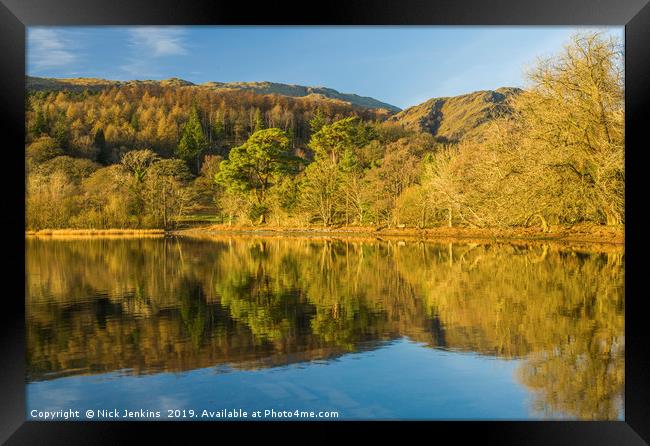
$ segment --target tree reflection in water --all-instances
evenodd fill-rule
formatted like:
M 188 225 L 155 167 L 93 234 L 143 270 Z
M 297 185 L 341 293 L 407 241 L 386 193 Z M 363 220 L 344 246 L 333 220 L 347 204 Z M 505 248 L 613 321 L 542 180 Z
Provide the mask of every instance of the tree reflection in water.
M 583 419 L 617 419 L 623 404 L 624 366 L 624 255 L 622 249 L 581 249 L 550 245 L 403 242 L 356 239 L 311 239 L 307 238 L 223 236 L 205 240 L 171 238 L 155 239 L 26 240 L 26 277 L 28 381 L 39 381 L 63 376 L 125 370 L 134 374 L 190 370 L 224 363 L 244 370 L 326 358 L 374 347 L 387 340 L 405 337 L 434 347 L 523 360 L 516 377 L 534 394 L 533 409 L 545 417 L 564 414 Z

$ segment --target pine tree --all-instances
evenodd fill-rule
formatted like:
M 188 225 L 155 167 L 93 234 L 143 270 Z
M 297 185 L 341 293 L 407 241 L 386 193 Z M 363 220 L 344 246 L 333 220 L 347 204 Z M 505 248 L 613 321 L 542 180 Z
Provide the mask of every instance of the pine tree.
M 300 160 L 291 153 L 288 135 L 282 129 L 271 128 L 255 132 L 243 145 L 233 148 L 229 154 L 229 158 L 220 164 L 220 169 L 215 180 L 233 192 L 245 195 L 252 192 L 254 217 L 260 219 L 260 223 L 265 223 L 269 211 L 268 202 L 268 190 L 283 177 L 296 174 Z
M 255 108 L 254 120 L 254 124 L 253 133 L 254 133 L 265 128 L 264 122 L 259 108 Z
M 312 118 L 309 122 L 310 128 L 312 134 L 316 133 L 321 130 L 322 127 L 328 123 L 325 116 L 319 107 L 316 112 Z
M 97 161 L 102 164 L 106 165 L 110 164 L 111 160 L 111 152 L 107 147 L 104 133 L 102 129 L 98 129 L 94 137 L 94 146 L 98 149 Z
M 199 162 L 201 153 L 207 148 L 208 143 L 202 128 L 196 104 L 194 104 L 190 112 L 188 120 L 183 127 L 180 141 L 177 148 L 176 155 L 190 164 L 194 159 L 196 162 L 196 174 L 200 169 Z
M 35 136 L 39 136 L 43 134 L 47 133 L 48 128 L 46 119 L 44 114 L 41 108 L 38 108 L 35 113 L 34 122 L 32 126 L 31 131 Z

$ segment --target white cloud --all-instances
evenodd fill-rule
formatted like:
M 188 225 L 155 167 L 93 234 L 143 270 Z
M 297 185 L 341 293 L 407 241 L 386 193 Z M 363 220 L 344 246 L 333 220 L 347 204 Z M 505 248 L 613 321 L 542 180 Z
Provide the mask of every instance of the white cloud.
M 77 60 L 77 56 L 73 51 L 74 47 L 74 43 L 67 38 L 62 31 L 53 29 L 43 28 L 28 28 L 28 63 L 30 66 L 30 71 L 37 72 L 50 68 L 63 67 L 68 66 Z
M 184 55 L 188 53 L 185 40 L 185 32 L 181 29 L 170 27 L 139 27 L 134 29 L 130 30 L 130 43 L 132 47 L 141 52 L 143 56 L 149 56 L 158 57 L 174 55 Z
M 137 78 L 155 78 L 160 77 L 160 72 L 155 66 L 150 59 L 137 59 L 129 59 L 127 63 L 123 64 L 120 68 L 130 76 L 130 79 Z
M 142 27 L 130 28 L 128 32 L 130 55 L 125 62 L 120 68 L 132 78 L 155 78 L 160 77 L 159 59 L 170 56 L 182 56 L 188 54 L 188 45 L 186 41 L 186 32 L 182 28 L 174 27 L 164 27 L 144 26 Z

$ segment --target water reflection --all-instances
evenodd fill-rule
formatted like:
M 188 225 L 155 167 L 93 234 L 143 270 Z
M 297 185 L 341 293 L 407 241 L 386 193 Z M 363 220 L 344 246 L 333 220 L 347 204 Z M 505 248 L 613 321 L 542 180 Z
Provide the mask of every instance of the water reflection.
M 530 393 L 532 409 L 540 417 L 572 417 L 584 419 L 613 419 L 622 416 L 624 373 L 624 254 L 619 250 L 592 252 L 546 245 L 532 246 L 505 244 L 441 244 L 391 241 L 245 237 L 221 237 L 209 241 L 177 238 L 153 239 L 26 240 L 26 275 L 28 382 L 40 382 L 66 376 L 115 372 L 139 376 L 164 371 L 181 372 L 220 365 L 241 370 L 263 370 L 269 367 L 334 358 L 352 352 L 373 350 L 388 341 L 405 337 L 432 348 L 475 353 L 489 357 L 522 359 L 514 374 Z

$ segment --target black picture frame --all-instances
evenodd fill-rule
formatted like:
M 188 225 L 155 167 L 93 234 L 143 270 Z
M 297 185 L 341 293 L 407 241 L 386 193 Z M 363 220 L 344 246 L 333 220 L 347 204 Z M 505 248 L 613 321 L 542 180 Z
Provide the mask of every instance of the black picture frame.
M 5 282 L 14 286 L 4 288 L 1 331 L 2 363 L 0 370 L 0 440 L 12 444 L 121 444 L 137 435 L 164 434 L 167 440 L 196 438 L 197 432 L 210 435 L 236 429 L 241 438 L 261 432 L 272 435 L 288 428 L 295 439 L 313 435 L 314 429 L 321 427 L 320 439 L 340 439 L 342 432 L 381 435 L 398 429 L 414 440 L 418 434 L 431 438 L 452 438 L 455 444 L 472 438 L 482 444 L 553 445 L 640 445 L 650 443 L 650 337 L 644 326 L 643 302 L 647 297 L 639 283 L 644 265 L 643 249 L 649 245 L 643 230 L 643 152 L 647 150 L 645 136 L 650 106 L 650 5 L 647 0 L 550 0 L 542 1 L 504 0 L 422 1 L 335 0 L 310 6 L 305 2 L 285 2 L 269 1 L 261 5 L 246 2 L 149 0 L 0 0 L 0 120 L 5 128 L 0 141 L 3 151 L 1 180 L 4 187 L 2 224 L 5 236 Z M 24 261 L 24 190 L 17 185 L 24 185 L 24 152 L 25 74 L 25 27 L 39 25 L 209 25 L 520 25 L 625 25 L 626 85 L 626 253 L 627 257 L 625 327 L 626 344 L 625 421 L 597 422 L 532 421 L 528 422 L 395 422 L 288 423 L 284 422 L 245 424 L 240 423 L 90 422 L 34 422 L 25 420 L 25 308 L 21 296 Z

